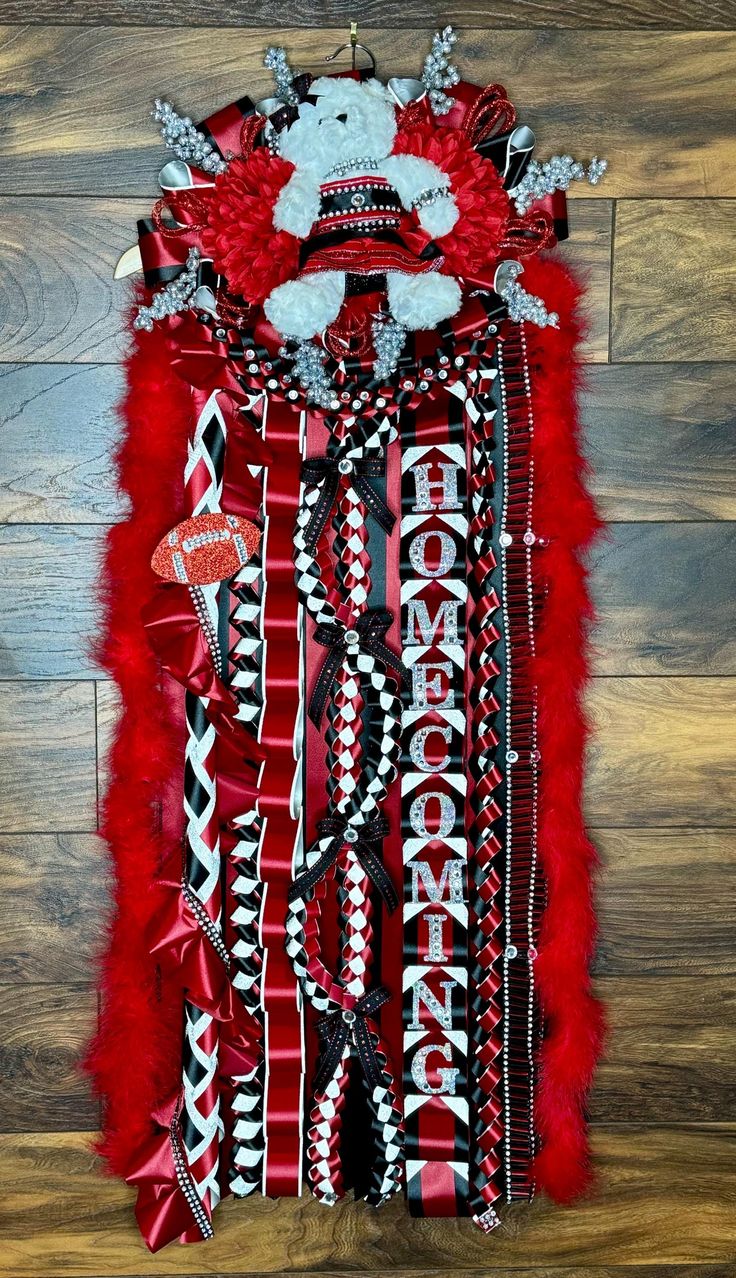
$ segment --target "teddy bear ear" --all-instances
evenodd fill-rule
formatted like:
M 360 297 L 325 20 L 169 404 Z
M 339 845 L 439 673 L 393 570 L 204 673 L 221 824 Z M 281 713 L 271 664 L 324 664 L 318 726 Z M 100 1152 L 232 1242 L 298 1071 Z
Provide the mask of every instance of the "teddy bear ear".
M 321 76 L 311 81 L 308 91 L 310 96 L 315 97 L 328 93 L 332 90 L 333 82 L 332 78 L 328 76 Z
M 362 82 L 364 91 L 381 100 L 394 103 L 392 97 L 386 86 L 376 77 L 370 77 Z

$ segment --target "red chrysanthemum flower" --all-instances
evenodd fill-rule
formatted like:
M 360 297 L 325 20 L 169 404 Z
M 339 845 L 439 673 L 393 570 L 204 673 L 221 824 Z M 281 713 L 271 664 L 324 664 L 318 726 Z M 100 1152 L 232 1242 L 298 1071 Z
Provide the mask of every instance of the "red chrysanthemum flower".
M 439 241 L 446 260 L 445 270 L 454 275 L 473 276 L 490 267 L 498 257 L 510 210 L 510 203 L 501 178 L 492 162 L 479 154 L 459 129 L 435 126 L 414 128 L 398 134 L 394 150 L 426 158 L 438 166 L 450 179 L 452 192 L 460 215 L 451 232 Z
M 299 240 L 286 232 L 277 230 L 273 223 L 274 206 L 281 190 L 293 172 L 294 166 L 262 147 L 256 149 L 246 158 L 233 159 L 224 173 L 218 175 L 209 203 L 207 225 L 202 234 L 202 244 L 205 254 L 212 257 L 216 270 L 225 276 L 230 290 L 254 305 L 261 304 L 279 284 L 295 276 L 298 270 Z

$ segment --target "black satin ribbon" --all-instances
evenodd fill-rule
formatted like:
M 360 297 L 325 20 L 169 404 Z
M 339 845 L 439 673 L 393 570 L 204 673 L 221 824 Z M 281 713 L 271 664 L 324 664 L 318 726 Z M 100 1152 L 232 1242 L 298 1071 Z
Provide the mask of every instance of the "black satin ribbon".
M 322 484 L 320 496 L 313 510 L 304 534 L 306 547 L 310 554 L 314 552 L 337 498 L 340 474 L 346 473 L 339 468 L 350 460 L 350 483 L 370 513 L 384 531 L 390 535 L 397 519 L 368 482 L 368 477 L 382 477 L 386 471 L 383 458 L 364 458 L 355 460 L 336 457 L 318 457 L 305 460 L 302 467 L 301 476 L 303 483 L 310 485 Z
M 379 1086 L 382 1080 L 382 1069 L 365 1019 L 391 999 L 386 987 L 378 986 L 360 998 L 351 1009 L 336 1012 L 317 1022 L 316 1030 L 324 1046 L 314 1081 L 314 1089 L 316 1093 L 322 1092 L 333 1076 L 348 1041 L 352 1036 L 367 1083 L 372 1088 Z
M 339 192 L 329 191 L 320 196 L 320 215 L 325 217 L 343 214 L 364 215 L 369 211 L 365 205 L 382 205 L 380 213 L 391 212 L 401 215 L 402 208 L 398 194 L 392 186 L 373 185 L 370 177 L 359 174 L 346 176 L 345 181 L 358 177 L 362 177 L 362 186 L 359 191 L 354 186 L 347 191 L 341 190 Z M 363 202 L 357 206 L 353 202 L 356 192 L 364 197 Z M 342 181 L 338 178 L 333 178 L 334 183 Z
M 398 895 L 374 845 L 380 844 L 389 832 L 389 822 L 385 816 L 380 815 L 370 822 L 358 827 L 351 826 L 348 820 L 342 816 L 332 815 L 317 822 L 317 830 L 320 837 L 331 836 L 331 842 L 316 863 L 294 880 L 288 891 L 287 898 L 290 904 L 313 888 L 334 864 L 341 848 L 347 841 L 345 835 L 348 828 L 352 828 L 359 837 L 350 844 L 360 863 L 380 893 L 390 913 L 398 906 Z
M 373 292 L 385 292 L 387 287 L 385 274 L 362 275 L 346 272 L 345 298 L 359 296 Z
M 511 189 L 519 183 L 524 175 L 532 158 L 534 146 L 523 149 L 512 148 L 511 139 L 514 133 L 518 131 L 518 126 L 514 125 L 511 129 L 499 135 L 490 137 L 485 141 L 478 144 L 475 149 L 486 158 L 490 159 L 503 179 L 505 189 Z
M 337 623 L 321 623 L 315 628 L 314 639 L 320 644 L 330 649 L 318 676 L 309 705 L 309 716 L 315 726 L 319 727 L 330 690 L 347 654 L 346 627 Z M 358 634 L 357 644 L 362 651 L 370 653 L 402 677 L 406 675 L 406 668 L 400 659 L 382 640 L 394 617 L 390 611 L 378 608 L 365 611 L 350 628 Z

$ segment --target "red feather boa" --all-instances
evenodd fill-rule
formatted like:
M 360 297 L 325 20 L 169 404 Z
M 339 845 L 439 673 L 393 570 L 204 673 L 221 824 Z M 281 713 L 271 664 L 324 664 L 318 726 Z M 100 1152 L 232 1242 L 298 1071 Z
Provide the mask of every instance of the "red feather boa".
M 536 674 L 539 692 L 539 742 L 543 763 L 540 780 L 539 855 L 548 890 L 535 973 L 545 1024 L 534 1115 L 542 1143 L 534 1168 L 538 1186 L 559 1202 L 577 1197 L 591 1181 L 585 1105 L 604 1037 L 603 1008 L 592 994 L 589 967 L 597 935 L 592 889 L 596 853 L 586 834 L 582 814 L 584 751 L 587 732 L 582 698 L 588 673 L 587 632 L 593 616 L 582 559 L 601 525 L 585 485 L 586 467 L 579 445 L 579 423 L 576 396 L 581 384 L 576 352 L 583 328 L 578 313 L 582 292 L 560 263 L 545 259 L 526 264 L 522 284 L 561 314 L 560 329 L 526 326 L 534 417 L 535 524 L 551 542 L 534 557 L 539 579 L 547 594 L 537 638 Z
M 163 866 L 181 853 L 160 830 L 159 814 L 168 790 L 180 774 L 182 748 L 175 719 L 141 621 L 141 609 L 152 599 L 158 580 L 150 566 L 151 549 L 182 515 L 182 479 L 192 422 L 190 390 L 171 368 L 172 349 L 161 329 L 137 335 L 127 363 L 127 392 L 121 411 L 125 432 L 116 457 L 120 489 L 130 498 L 131 514 L 109 532 L 104 572 L 104 635 L 97 653 L 99 662 L 118 685 L 122 709 L 109 760 L 111 781 L 104 804 L 101 832 L 109 845 L 114 863 L 113 914 L 108 950 L 101 971 L 103 1003 L 100 1028 L 85 1063 L 99 1094 L 106 1100 L 104 1130 L 99 1149 L 112 1173 L 125 1176 L 134 1153 L 152 1130 L 151 1115 L 157 1104 L 175 1091 L 181 1075 L 182 985 L 159 978 L 146 935 L 161 902 L 154 888 Z

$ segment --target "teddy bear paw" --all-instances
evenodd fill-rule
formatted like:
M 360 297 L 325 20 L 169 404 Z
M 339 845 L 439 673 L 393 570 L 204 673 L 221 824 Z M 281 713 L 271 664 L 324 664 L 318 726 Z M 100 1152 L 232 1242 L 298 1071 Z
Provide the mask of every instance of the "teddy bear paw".
M 311 275 L 306 278 L 288 281 L 274 289 L 264 305 L 265 315 L 281 335 L 308 339 L 320 334 L 336 319 L 344 300 L 345 278 L 342 272 L 324 272 Z
M 441 196 L 422 207 L 419 216 L 419 220 L 423 229 L 434 238 L 439 238 L 449 233 L 457 222 L 459 214 L 454 200 L 449 196 Z
M 453 277 L 432 272 L 416 275 L 390 273 L 387 278 L 389 307 L 392 317 L 409 330 L 434 328 L 438 323 L 456 313 L 461 304 L 461 288 Z

